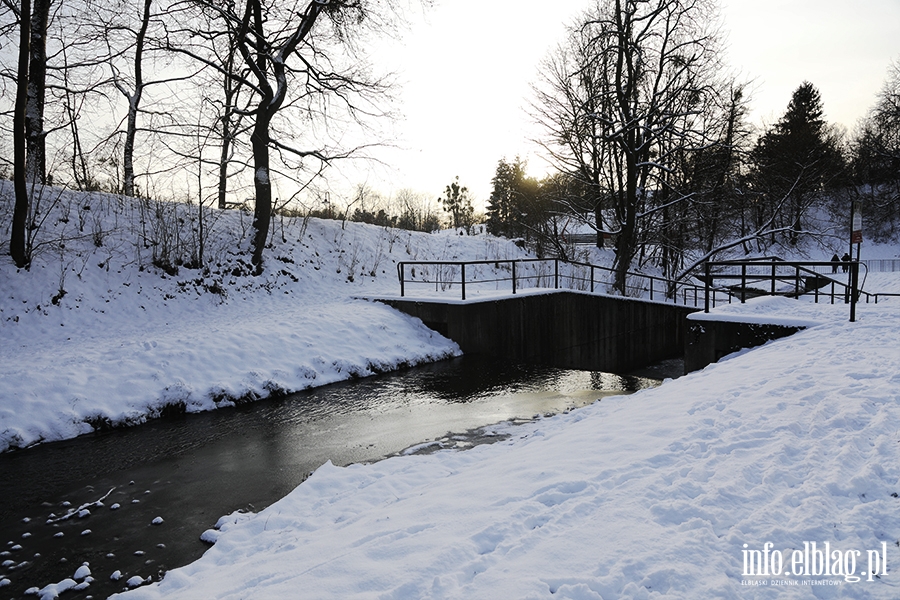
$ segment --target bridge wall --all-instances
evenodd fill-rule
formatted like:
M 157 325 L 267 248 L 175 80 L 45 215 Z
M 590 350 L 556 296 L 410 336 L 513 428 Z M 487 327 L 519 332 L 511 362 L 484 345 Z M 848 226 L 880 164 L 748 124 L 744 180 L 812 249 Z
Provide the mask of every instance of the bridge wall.
M 379 300 L 422 320 L 424 324 L 458 343 L 464 352 L 506 357 L 517 361 L 541 363 L 566 368 L 623 373 L 684 354 L 687 328 L 686 316 L 697 309 L 646 301 L 563 291 L 540 294 L 529 294 L 499 299 L 450 303 L 399 299 Z
M 805 327 L 768 324 L 705 320 L 689 320 L 684 356 L 685 374 L 702 369 L 711 363 L 716 362 L 725 355 L 744 349 L 760 346 L 771 340 L 792 335 Z

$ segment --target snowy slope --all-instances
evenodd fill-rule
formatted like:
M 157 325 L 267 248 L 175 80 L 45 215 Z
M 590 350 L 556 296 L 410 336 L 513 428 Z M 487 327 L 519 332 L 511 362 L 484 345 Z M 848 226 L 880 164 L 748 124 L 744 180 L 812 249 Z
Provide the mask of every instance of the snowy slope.
M 178 231 L 159 234 L 160 224 L 152 222 L 160 211 L 173 211 L 172 205 L 135 207 L 134 201 L 109 196 L 63 193 L 40 232 L 42 245 L 29 272 L 18 272 L 4 251 L 0 261 L 0 450 L 73 437 L 102 426 L 138 423 L 157 415 L 167 406 L 196 412 L 272 394 L 296 390 L 458 355 L 456 344 L 425 328 L 422 324 L 383 305 L 353 298 L 399 292 L 395 263 L 402 260 L 507 258 L 524 256 L 512 243 L 487 236 L 463 236 L 450 232 L 427 234 L 319 219 L 278 221 L 264 275 L 253 277 L 240 248 L 247 245 L 248 216 L 236 211 L 211 211 L 207 218 L 213 226 L 206 249 L 207 269 L 180 268 L 177 275 L 168 275 L 152 262 L 159 239 L 188 238 L 197 227 L 187 207 L 162 222 Z M 0 197 L 10 204 L 9 188 L 2 185 Z

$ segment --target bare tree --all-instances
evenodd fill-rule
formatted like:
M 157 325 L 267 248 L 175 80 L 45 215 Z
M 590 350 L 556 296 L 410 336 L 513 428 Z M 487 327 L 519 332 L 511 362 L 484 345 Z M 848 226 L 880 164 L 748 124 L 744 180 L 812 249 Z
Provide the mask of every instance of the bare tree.
M 710 143 L 697 118 L 705 96 L 716 92 L 712 83 L 718 70 L 714 7 L 706 0 L 609 0 L 597 4 L 572 27 L 568 46 L 547 84 L 548 93 L 540 100 L 544 107 L 540 120 L 549 126 L 549 143 L 556 147 L 561 168 L 579 167 L 587 182 L 601 188 L 608 201 L 609 228 L 599 227 L 615 235 L 615 288 L 624 294 L 626 274 L 639 247 L 642 225 L 665 207 L 688 198 L 690 192 L 674 187 L 670 171 L 681 153 L 705 147 Z
M 601 135 L 601 125 L 597 117 L 597 103 L 604 95 L 609 82 L 604 79 L 608 66 L 604 64 L 605 56 L 596 54 L 594 47 L 594 35 L 590 27 L 571 27 L 568 38 L 542 63 L 539 73 L 540 84 L 533 86 L 534 98 L 531 107 L 532 115 L 545 132 L 545 137 L 536 141 L 544 148 L 558 170 L 572 177 L 583 194 L 557 198 L 562 210 L 577 215 L 589 215 L 597 235 L 597 246 L 603 248 L 605 237 L 615 231 L 604 223 L 604 210 L 612 196 L 609 191 L 615 187 L 615 182 L 609 178 L 619 169 L 614 162 L 616 157 Z
M 900 59 L 890 65 L 886 80 L 866 118 L 861 122 L 852 144 L 852 164 L 854 180 L 862 205 L 866 231 L 872 232 L 877 239 L 889 240 L 896 237 L 900 229 Z M 849 203 L 845 202 L 838 210 L 845 215 Z
M 351 155 L 355 150 L 330 150 L 322 143 L 311 149 L 302 149 L 286 135 L 279 135 L 281 129 L 276 117 L 287 107 L 299 112 L 300 120 L 310 123 L 334 109 L 329 103 L 337 100 L 351 116 L 370 116 L 376 113 L 357 104 L 367 93 L 384 89 L 383 82 L 369 78 L 361 69 L 342 67 L 337 57 L 342 52 L 352 52 L 353 32 L 372 16 L 372 3 L 361 0 L 314 0 L 284 4 L 267 0 L 245 0 L 241 3 L 224 4 L 210 0 L 188 0 L 185 6 L 198 6 L 204 13 L 214 16 L 218 24 L 216 28 L 205 33 L 190 31 L 190 38 L 226 39 L 232 42 L 241 63 L 240 69 L 221 64 L 207 49 L 187 43 L 176 49 L 216 70 L 252 95 L 254 103 L 247 109 L 233 108 L 234 114 L 248 117 L 251 122 L 250 144 L 252 153 L 255 196 L 254 231 L 252 262 L 258 274 L 263 270 L 263 252 L 267 241 L 273 209 L 272 178 L 280 172 L 272 166 L 271 152 L 277 153 L 278 162 L 294 173 L 307 169 L 307 160 L 319 165 L 310 170 L 315 177 L 334 159 Z
M 30 48 L 30 24 L 31 4 L 30 0 L 21 0 L 18 12 L 20 27 L 16 96 L 13 133 L 14 141 L 14 177 L 15 203 L 10 242 L 10 254 L 17 267 L 22 268 L 29 266 L 30 259 L 26 251 L 26 228 L 29 212 L 29 199 L 26 178 L 26 129 L 25 122 L 26 116 L 28 75 Z
M 132 90 L 126 90 L 120 79 L 116 77 L 116 84 L 120 91 L 126 98 L 128 102 L 127 120 L 123 153 L 123 194 L 134 197 L 134 174 L 133 159 L 134 147 L 137 125 L 137 115 L 144 89 L 143 68 L 143 56 L 147 31 L 152 13 L 152 0 L 144 0 L 139 26 L 135 35 Z
M 26 178 L 32 183 L 44 184 L 46 180 L 46 160 L 44 118 L 44 112 L 47 60 L 46 46 L 47 40 L 47 30 L 51 0 L 34 0 L 30 22 L 30 30 L 28 84 L 25 123 L 27 142 L 26 168 Z
M 177 106 L 187 104 L 186 99 L 190 94 L 190 80 L 197 75 L 198 69 L 190 69 L 173 61 L 173 56 L 166 46 L 166 19 L 172 19 L 169 5 L 153 0 L 142 0 L 134 7 L 124 1 L 106 9 L 98 19 L 98 28 L 107 47 L 108 65 L 112 72 L 112 83 L 127 103 L 122 134 L 121 161 L 122 173 L 121 192 L 129 197 L 136 194 L 135 148 L 138 131 L 144 130 L 159 135 L 183 135 L 190 138 L 192 133 L 182 131 L 184 124 L 178 121 Z M 177 88 L 185 96 L 174 102 L 158 105 L 152 115 L 156 122 L 141 128 L 138 123 L 139 115 L 147 114 L 146 95 L 151 87 Z M 136 7 L 138 14 L 136 19 L 131 16 Z M 162 166 L 159 170 L 164 171 L 172 167 Z

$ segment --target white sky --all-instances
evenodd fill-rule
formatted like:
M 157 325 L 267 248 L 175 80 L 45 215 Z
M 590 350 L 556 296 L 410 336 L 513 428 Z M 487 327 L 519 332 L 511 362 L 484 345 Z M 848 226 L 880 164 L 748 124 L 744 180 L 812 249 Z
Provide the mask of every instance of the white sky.
M 557 0 L 553 3 L 517 0 L 441 0 L 421 18 L 415 19 L 399 44 L 390 44 L 379 51 L 377 68 L 393 69 L 403 83 L 400 108 L 406 119 L 396 124 L 398 150 L 382 150 L 376 155 L 393 168 L 376 167 L 359 177 L 385 193 L 406 187 L 438 196 L 457 174 L 480 203 L 487 199 L 497 160 L 521 155 L 529 160 L 529 171 L 538 175 L 545 168 L 529 139 L 537 135 L 525 110 L 539 62 L 564 37 L 564 28 L 591 0 Z M 727 61 L 744 79 L 753 80 L 752 123 L 773 123 L 784 112 L 792 92 L 806 79 L 820 90 L 827 119 L 851 128 L 873 103 L 891 61 L 900 59 L 900 0 L 719 0 L 728 44 Z

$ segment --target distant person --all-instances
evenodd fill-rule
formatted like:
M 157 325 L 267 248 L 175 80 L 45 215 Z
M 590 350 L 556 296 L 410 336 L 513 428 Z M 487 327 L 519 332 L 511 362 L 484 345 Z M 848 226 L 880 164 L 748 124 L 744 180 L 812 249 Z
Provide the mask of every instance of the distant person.
M 837 273 L 840 262 L 840 258 L 838 257 L 837 253 L 834 253 L 831 259 L 832 267 L 832 273 Z
M 842 258 L 841 259 L 843 263 L 842 268 L 843 272 L 848 272 L 849 268 L 848 264 L 851 260 L 850 254 L 846 253 L 842 256 Z

